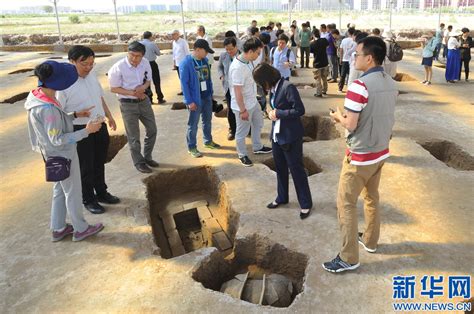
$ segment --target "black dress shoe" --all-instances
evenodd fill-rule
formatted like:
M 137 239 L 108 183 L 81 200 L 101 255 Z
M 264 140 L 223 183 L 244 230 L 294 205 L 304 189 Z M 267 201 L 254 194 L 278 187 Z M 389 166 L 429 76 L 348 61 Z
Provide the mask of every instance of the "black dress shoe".
M 105 193 L 97 196 L 97 198 L 98 202 L 102 203 L 111 204 L 116 204 L 120 202 L 120 199 L 117 197 L 113 195 L 108 192 Z
M 179 92 L 179 93 L 176 94 L 180 96 L 183 95 L 183 92 Z
M 146 173 L 151 173 L 152 171 L 151 167 L 150 169 L 146 164 L 138 164 L 136 167 L 136 168 L 139 172 Z
M 159 163 L 153 160 L 147 160 L 145 161 L 148 166 L 155 168 L 159 167 Z
M 300 217 L 301 219 L 305 219 L 310 215 L 312 208 L 311 208 L 306 212 L 304 212 L 300 211 Z
M 231 141 L 235 139 L 235 134 L 234 134 L 231 132 L 229 132 L 227 138 L 230 142 Z
M 283 204 L 288 204 L 286 203 L 278 203 L 275 201 L 272 202 L 268 204 L 267 203 L 267 208 L 273 209 L 278 207 L 279 206 Z
M 92 202 L 90 203 L 84 204 L 84 206 L 87 210 L 93 214 L 101 214 L 105 212 L 105 208 L 96 202 Z
M 158 104 L 162 104 L 166 103 L 166 100 L 164 99 L 160 99 L 162 100 L 158 100 Z

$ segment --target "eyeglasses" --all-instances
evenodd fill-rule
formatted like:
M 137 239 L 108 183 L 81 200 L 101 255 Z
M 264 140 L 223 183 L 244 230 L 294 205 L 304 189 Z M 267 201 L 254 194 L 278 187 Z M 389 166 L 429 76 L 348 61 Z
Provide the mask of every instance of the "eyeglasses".
M 79 65 L 82 67 L 86 68 L 90 67 L 88 68 L 93 68 L 96 64 L 95 62 L 93 63 L 79 62 Z
M 365 56 L 365 54 L 363 54 L 355 53 L 354 56 L 356 58 L 360 56 Z

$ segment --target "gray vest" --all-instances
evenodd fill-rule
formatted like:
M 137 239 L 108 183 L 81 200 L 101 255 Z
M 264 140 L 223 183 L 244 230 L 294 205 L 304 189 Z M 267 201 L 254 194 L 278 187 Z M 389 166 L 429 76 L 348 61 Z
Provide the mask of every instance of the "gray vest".
M 347 143 L 350 150 L 357 153 L 374 152 L 378 152 L 388 148 L 393 126 L 395 121 L 394 114 L 396 101 L 398 94 L 398 90 L 393 79 L 387 73 L 380 71 L 376 71 L 368 74 L 358 79 L 366 85 L 368 92 L 368 102 L 364 109 L 361 111 L 356 129 L 347 136 Z

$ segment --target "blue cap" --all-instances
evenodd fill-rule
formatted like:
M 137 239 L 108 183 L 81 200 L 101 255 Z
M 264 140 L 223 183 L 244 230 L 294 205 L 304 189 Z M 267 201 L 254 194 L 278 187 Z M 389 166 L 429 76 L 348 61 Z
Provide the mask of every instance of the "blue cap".
M 46 61 L 42 64 L 49 64 L 53 68 L 53 72 L 50 77 L 42 81 L 38 80 L 38 86 L 42 86 L 48 88 L 58 91 L 64 90 L 68 88 L 76 82 L 78 78 L 78 74 L 75 66 L 71 64 L 67 63 L 62 63 L 50 60 L 51 61 Z

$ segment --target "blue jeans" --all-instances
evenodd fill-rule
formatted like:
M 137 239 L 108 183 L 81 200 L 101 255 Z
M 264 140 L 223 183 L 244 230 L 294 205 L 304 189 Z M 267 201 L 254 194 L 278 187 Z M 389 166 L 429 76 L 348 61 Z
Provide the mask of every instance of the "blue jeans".
M 196 148 L 197 144 L 197 140 L 196 139 L 197 135 L 197 131 L 200 117 L 202 114 L 202 119 L 203 133 L 204 145 L 212 142 L 211 128 L 212 110 L 212 96 L 209 96 L 201 99 L 201 105 L 197 107 L 196 111 L 189 111 L 189 115 L 187 133 L 186 137 L 187 141 L 188 149 Z

